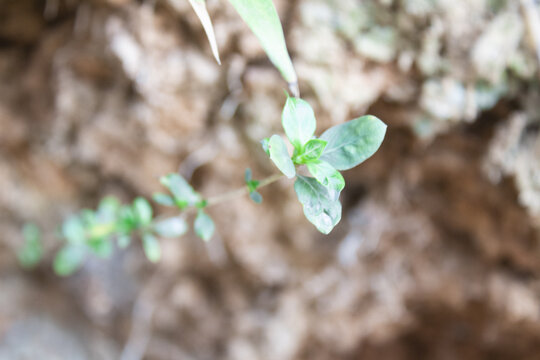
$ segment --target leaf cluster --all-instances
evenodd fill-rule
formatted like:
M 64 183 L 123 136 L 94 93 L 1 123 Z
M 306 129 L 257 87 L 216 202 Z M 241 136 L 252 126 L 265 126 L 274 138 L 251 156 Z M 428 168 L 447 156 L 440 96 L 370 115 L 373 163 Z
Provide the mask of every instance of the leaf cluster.
M 263 148 L 277 167 L 286 177 L 291 178 L 297 177 L 294 187 L 299 201 L 303 206 L 304 213 L 307 219 L 315 225 L 320 232 L 328 234 L 341 219 L 341 204 L 338 197 L 345 186 L 345 181 L 340 171 L 350 169 L 358 165 L 375 153 L 381 144 L 386 131 L 386 125 L 375 116 L 367 115 L 330 128 L 318 138 L 314 136 L 316 128 L 316 118 L 310 105 L 300 98 L 288 97 L 282 113 L 282 125 L 289 142 L 294 150 L 291 156 L 281 135 L 273 135 L 268 139 L 262 141 Z M 297 166 L 305 166 L 312 177 L 297 175 Z
M 137 197 L 132 204 L 121 204 L 117 198 L 109 196 L 102 199 L 96 210 L 85 209 L 64 221 L 59 230 L 59 235 L 65 242 L 56 255 L 53 262 L 54 271 L 59 275 L 64 276 L 71 274 L 80 268 L 88 255 L 93 254 L 103 258 L 110 257 L 115 248 L 126 248 L 135 237 L 140 239 L 146 256 L 151 262 L 158 262 L 161 257 L 161 249 L 158 238 L 176 238 L 186 233 L 189 228 L 184 216 L 178 215 L 162 219 L 155 217 L 151 204 L 145 198 Z M 194 231 L 203 240 L 208 241 L 214 233 L 214 224 L 209 215 L 204 212 L 206 202 L 179 174 L 170 174 L 161 178 L 161 183 L 169 190 L 171 194 L 159 193 L 154 194 L 154 200 L 159 204 L 167 206 L 173 206 L 181 210 L 193 207 L 197 209 L 197 214 L 194 221 Z M 18 253 L 19 262 L 26 268 L 31 268 L 38 264 L 43 254 L 39 230 L 34 224 L 26 224 L 23 230 L 24 244 Z
M 292 151 L 290 155 L 288 146 L 281 136 L 274 135 L 262 141 L 263 148 L 280 171 L 288 178 L 296 177 L 294 188 L 306 217 L 322 233 L 328 234 L 340 220 L 342 208 L 338 197 L 346 185 L 341 172 L 356 166 L 368 158 L 379 148 L 385 135 L 386 125 L 374 116 L 364 116 L 333 127 L 325 131 L 319 138 L 315 137 L 316 123 L 314 112 L 307 102 L 299 98 L 297 77 L 286 47 L 283 31 L 275 8 L 271 0 L 228 0 L 258 39 L 271 61 L 278 69 L 296 97 L 288 96 L 282 114 L 282 124 Z M 61 226 L 57 234 L 65 241 L 53 260 L 53 267 L 58 275 L 68 275 L 80 268 L 89 253 L 101 257 L 109 257 L 116 248 L 126 248 L 135 238 L 140 239 L 147 258 L 156 263 L 161 257 L 160 238 L 181 236 L 187 232 L 189 227 L 185 215 L 190 210 L 197 211 L 192 224 L 195 234 L 205 241 L 209 241 L 215 231 L 214 222 L 205 210 L 214 199 L 204 199 L 180 174 L 169 174 L 161 178 L 160 182 L 169 191 L 154 194 L 153 199 L 156 203 L 182 213 L 166 218 L 155 217 L 153 209 L 148 200 L 138 196 L 131 204 L 121 204 L 115 197 L 107 197 L 102 200 L 96 210 L 86 209 L 68 218 Z M 27 224 L 23 230 L 24 243 L 18 253 L 18 259 L 23 267 L 30 268 L 38 264 L 44 253 L 39 230 L 35 225 Z M 247 168 L 244 175 L 245 188 L 223 195 L 222 201 L 246 192 L 255 203 L 262 203 L 262 197 L 258 189 L 275 181 L 279 176 L 274 175 L 261 181 L 253 179 L 251 170 Z M 216 60 L 220 63 L 219 54 L 212 24 L 204 0 L 188 0 L 203 25 Z M 304 176 L 299 173 L 303 167 L 312 176 Z

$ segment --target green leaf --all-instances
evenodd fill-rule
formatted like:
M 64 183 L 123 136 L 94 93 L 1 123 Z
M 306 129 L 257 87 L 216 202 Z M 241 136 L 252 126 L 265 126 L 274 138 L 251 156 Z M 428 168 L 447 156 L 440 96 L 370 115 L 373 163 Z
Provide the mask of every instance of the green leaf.
M 285 143 L 281 137 L 277 135 L 273 135 L 270 139 L 269 144 L 270 158 L 282 173 L 286 175 L 289 179 L 290 178 L 294 177 L 296 172 L 294 165 L 288 153 Z
M 209 241 L 215 231 L 215 226 L 213 220 L 206 213 L 201 210 L 199 210 L 196 218 L 194 222 L 194 228 L 195 232 L 199 237 L 205 241 Z
M 73 244 L 80 244 L 85 242 L 86 238 L 85 231 L 85 227 L 82 219 L 75 215 L 73 215 L 64 222 L 62 226 L 62 232 L 63 236 L 67 239 L 67 241 Z
M 256 191 L 252 191 L 251 193 L 250 191 L 250 197 L 254 202 L 258 204 L 262 203 L 263 199 L 261 195 L 261 194 Z
M 157 222 L 154 226 L 154 231 L 159 235 L 165 237 L 178 237 L 182 235 L 187 231 L 188 227 L 187 223 L 183 218 L 179 217 L 174 217 Z
M 219 57 L 219 53 L 211 20 L 206 8 L 205 1 L 203 0 L 189 0 L 190 3 L 201 22 L 205 31 L 209 42 L 211 47 L 212 52 L 217 62 L 221 65 L 221 62 Z
M 245 174 L 244 178 L 246 183 L 247 183 L 252 180 L 252 172 L 250 168 L 246 168 L 245 173 Z
M 160 260 L 161 256 L 161 248 L 159 243 L 156 237 L 150 233 L 144 233 L 142 237 L 142 242 L 144 251 L 146 256 L 150 261 L 154 263 Z
M 175 199 L 175 203 L 180 209 L 184 209 L 188 206 L 192 206 L 199 202 L 200 198 L 199 194 L 189 185 L 185 179 L 178 174 L 174 173 L 161 177 L 160 182 L 171 191 Z
M 278 69 L 281 73 L 283 77 L 295 91 L 297 96 L 297 76 L 287 50 L 284 36 L 280 21 L 276 10 L 271 0 L 229 0 L 239 14 L 247 24 L 259 40 L 263 48 L 272 62 Z
M 327 142 L 323 140 L 317 139 L 312 139 L 307 142 L 304 147 L 303 152 L 296 156 L 295 162 L 299 164 L 306 164 L 318 161 L 323 151 L 327 144 Z
M 263 149 L 268 156 L 270 156 L 269 145 L 269 138 L 265 138 L 260 141 L 260 142 Z
M 341 219 L 341 204 L 329 190 L 318 182 L 316 179 L 299 175 L 294 185 L 297 196 L 300 202 L 303 206 L 303 210 L 306 217 L 321 233 L 328 234 Z
M 247 188 L 250 193 L 256 190 L 260 183 L 260 181 L 252 179 L 252 173 L 250 168 L 247 168 L 245 171 L 245 180 Z
M 282 112 L 282 125 L 288 138 L 291 143 L 299 152 L 306 143 L 313 137 L 316 127 L 316 121 L 314 113 L 310 105 L 305 101 L 299 98 L 288 97 Z
M 196 208 L 198 209 L 202 209 L 206 207 L 207 205 L 208 207 L 208 201 L 205 199 L 203 199 L 201 200 L 195 204 Z
M 116 220 L 117 215 L 120 208 L 120 203 L 117 198 L 111 196 L 107 196 L 101 200 L 97 211 L 97 215 L 100 221 L 104 222 Z
M 138 223 L 141 225 L 148 225 L 152 221 L 153 211 L 151 206 L 149 202 L 145 199 L 141 197 L 137 197 L 133 203 L 133 210 Z
M 328 188 L 330 192 L 334 192 L 336 193 L 335 197 L 338 198 L 340 193 L 345 186 L 345 181 L 343 177 L 339 171 L 326 162 L 322 161 L 317 161 L 306 165 L 310 173 L 314 176 L 316 180 L 324 186 Z
M 131 237 L 127 234 L 119 234 L 117 237 L 117 243 L 120 248 L 126 248 L 131 242 Z
M 137 227 L 137 219 L 133 208 L 129 205 L 125 205 L 120 208 L 119 213 L 119 217 L 117 226 L 120 231 L 124 233 L 128 233 Z
M 23 232 L 24 244 L 22 248 L 18 251 L 17 256 L 20 264 L 25 268 L 32 268 L 36 266 L 40 261 L 43 255 L 43 249 L 41 241 L 41 235 L 39 230 L 37 226 L 33 224 L 25 224 L 23 228 Z
M 155 193 L 153 196 L 153 200 L 157 203 L 161 205 L 168 206 L 175 206 L 175 203 L 173 198 L 166 194 L 162 193 Z
M 94 211 L 90 209 L 84 209 L 80 211 L 79 216 L 82 222 L 85 227 L 91 226 L 100 220 L 101 220 L 101 216 L 99 213 Z
M 380 146 L 384 138 L 387 126 L 375 116 L 367 115 L 333 127 L 324 132 L 320 138 L 328 142 L 320 159 L 327 162 L 338 170 L 346 170 L 356 166 L 374 154 Z
M 260 183 L 260 181 L 256 180 L 252 180 L 248 182 L 247 183 L 248 191 L 251 192 L 255 191 L 259 185 Z
M 109 237 L 102 237 L 100 238 L 94 238 L 88 241 L 87 244 L 93 253 L 102 258 L 107 258 L 111 255 L 113 251 L 113 247 Z
M 56 274 L 60 276 L 67 276 L 71 274 L 80 268 L 85 258 L 86 254 L 86 250 L 85 246 L 78 244 L 66 244 L 56 255 L 53 264 L 53 268 Z

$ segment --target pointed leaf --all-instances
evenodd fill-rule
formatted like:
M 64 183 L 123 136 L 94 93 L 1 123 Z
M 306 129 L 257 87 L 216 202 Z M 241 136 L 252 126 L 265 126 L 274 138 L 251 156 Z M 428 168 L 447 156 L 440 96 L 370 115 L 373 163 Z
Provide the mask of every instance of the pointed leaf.
M 299 164 L 307 164 L 313 162 L 317 162 L 327 144 L 327 142 L 323 140 L 317 139 L 313 139 L 308 141 L 305 145 L 302 153 L 295 158 L 295 162 Z
M 198 214 L 194 222 L 194 228 L 195 232 L 199 237 L 205 241 L 209 241 L 215 231 L 215 226 L 213 220 L 206 213 L 201 210 L 199 210 Z
M 313 137 L 316 127 L 316 121 L 314 113 L 310 105 L 305 101 L 299 98 L 288 97 L 282 112 L 282 125 L 289 140 L 298 151 Z
M 270 158 L 282 173 L 289 178 L 294 177 L 296 172 L 294 165 L 288 153 L 285 143 L 281 137 L 277 135 L 273 135 L 270 139 L 268 146 L 269 145 Z
M 341 204 L 334 194 L 331 194 L 326 187 L 322 186 L 316 179 L 302 176 L 299 175 L 294 185 L 295 190 L 298 198 L 303 207 L 304 213 L 306 217 L 321 233 L 328 234 L 341 219 Z
M 211 47 L 212 52 L 217 62 L 221 65 L 217 43 L 215 37 L 213 26 L 209 15 L 207 11 L 205 1 L 203 0 L 189 0 L 190 3 L 201 22 L 205 31 L 209 42 Z
M 297 76 L 287 50 L 282 27 L 275 7 L 271 0 L 229 0 L 236 10 L 259 40 L 263 48 L 272 62 L 278 69 L 281 73 L 284 79 L 293 87 L 297 87 Z
M 384 138 L 387 126 L 375 116 L 367 115 L 333 127 L 324 132 L 320 138 L 328 142 L 320 159 L 327 162 L 338 170 L 346 170 L 356 166 L 374 154 L 380 146 Z
M 324 186 L 327 187 L 330 192 L 336 193 L 336 199 L 345 186 L 345 181 L 343 177 L 339 171 L 326 162 L 322 161 L 317 161 L 306 165 L 310 173 L 314 176 L 316 180 Z

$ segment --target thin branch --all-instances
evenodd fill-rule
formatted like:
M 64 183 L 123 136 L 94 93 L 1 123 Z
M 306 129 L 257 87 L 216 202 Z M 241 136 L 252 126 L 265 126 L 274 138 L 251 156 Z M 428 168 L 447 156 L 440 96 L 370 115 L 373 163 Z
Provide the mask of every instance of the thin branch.
M 249 194 L 249 190 L 247 186 L 243 186 L 243 187 L 220 195 L 213 197 L 207 198 L 207 207 L 215 205 L 232 200 L 236 198 Z M 277 181 L 283 177 L 283 174 L 274 174 L 260 181 L 257 188 L 261 188 L 271 184 Z

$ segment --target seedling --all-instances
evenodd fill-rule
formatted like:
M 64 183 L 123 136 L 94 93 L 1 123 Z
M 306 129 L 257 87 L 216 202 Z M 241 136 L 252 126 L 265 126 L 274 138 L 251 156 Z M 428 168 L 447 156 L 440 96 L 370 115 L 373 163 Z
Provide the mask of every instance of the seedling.
M 193 220 L 193 232 L 204 241 L 210 241 L 215 231 L 215 225 L 207 209 L 217 204 L 231 201 L 240 196 L 248 195 L 256 204 L 264 201 L 258 190 L 284 177 L 295 178 L 294 189 L 307 219 L 322 233 L 327 234 L 340 222 L 342 209 L 339 197 L 346 183 L 340 172 L 357 166 L 376 152 L 385 137 L 386 125 L 374 116 L 363 116 L 328 129 L 319 138 L 315 137 L 316 121 L 314 113 L 310 105 L 299 97 L 296 74 L 286 48 L 283 32 L 274 6 L 270 0 L 229 0 L 257 37 L 273 64 L 278 68 L 295 97 L 287 96 L 282 115 L 282 123 L 285 134 L 293 150 L 291 155 L 282 136 L 275 134 L 261 141 L 262 148 L 281 172 L 260 180 L 254 180 L 250 169 L 245 170 L 244 185 L 240 188 L 214 197 L 206 198 L 196 191 L 183 177 L 175 173 L 164 176 L 159 181 L 169 191 L 154 194 L 153 199 L 156 203 L 171 209 L 174 214 L 168 217 L 156 217 L 151 204 L 140 196 L 131 203 L 122 205 L 116 198 L 106 196 L 95 210 L 86 209 L 70 217 L 62 224 L 59 235 L 63 243 L 53 262 L 53 268 L 58 275 L 66 276 L 80 268 L 86 258 L 91 254 L 106 258 L 112 254 L 115 248 L 125 248 L 136 238 L 140 239 L 147 258 L 153 263 L 161 259 L 160 238 L 174 238 L 182 236 L 189 230 L 188 220 Z M 35 225 L 27 224 L 23 231 L 25 242 L 18 255 L 21 265 L 27 268 L 37 265 L 43 254 L 39 231 Z M 203 0 L 189 0 L 204 27 L 216 60 L 220 62 L 212 25 Z M 302 166 L 311 176 L 300 175 Z

